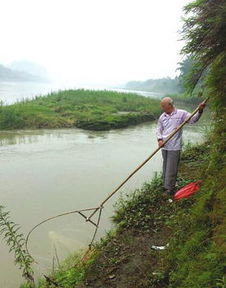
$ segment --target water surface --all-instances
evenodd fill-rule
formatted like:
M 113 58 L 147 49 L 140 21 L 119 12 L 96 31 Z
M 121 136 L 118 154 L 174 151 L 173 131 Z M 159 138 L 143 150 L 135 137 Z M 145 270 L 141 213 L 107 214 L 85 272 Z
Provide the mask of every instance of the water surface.
M 22 231 L 26 234 L 35 225 L 44 219 L 57 214 L 82 208 L 95 207 L 108 195 L 139 165 L 157 148 L 155 132 L 156 123 L 152 122 L 128 128 L 102 132 L 94 132 L 75 129 L 9 131 L 0 131 L 0 188 L 1 204 L 11 211 L 11 218 L 22 226 Z M 77 215 L 70 215 L 45 224 L 37 229 L 32 236 L 29 245 L 31 253 L 39 263 L 34 269 L 40 273 L 51 267 L 52 260 L 56 249 L 60 260 L 75 250 L 87 246 L 92 236 L 93 226 Z M 160 152 L 137 173 L 129 181 L 105 206 L 98 237 L 102 236 L 111 226 L 110 217 L 114 211 L 113 204 L 118 198 L 120 193 L 127 194 L 139 187 L 146 181 L 150 181 L 155 172 L 161 171 L 162 161 Z M 0 287 L 9 288 L 18 287 L 21 280 L 19 271 L 14 265 L 12 255 L 8 253 L 8 248 L 3 241 L 0 245 Z M 199 124 L 187 126 L 184 132 L 184 142 L 202 142 L 202 124 L 200 120 Z

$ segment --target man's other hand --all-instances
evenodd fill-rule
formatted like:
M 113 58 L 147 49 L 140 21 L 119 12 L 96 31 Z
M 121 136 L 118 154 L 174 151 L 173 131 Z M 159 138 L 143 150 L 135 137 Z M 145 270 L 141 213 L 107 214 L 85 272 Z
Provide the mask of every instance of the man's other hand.
M 163 147 L 164 145 L 164 141 L 162 140 L 158 140 L 158 143 L 159 147 Z
M 205 103 L 200 103 L 198 107 L 199 107 L 199 112 L 202 113 L 206 105 Z

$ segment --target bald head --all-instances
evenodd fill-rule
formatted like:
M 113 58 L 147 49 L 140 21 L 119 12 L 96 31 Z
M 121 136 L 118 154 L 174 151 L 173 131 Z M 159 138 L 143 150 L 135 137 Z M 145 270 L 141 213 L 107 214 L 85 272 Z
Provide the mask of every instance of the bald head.
M 165 97 L 161 100 L 160 105 L 161 103 L 161 107 L 165 113 L 166 112 L 168 114 L 172 113 L 175 107 L 174 106 L 173 99 L 169 97 Z

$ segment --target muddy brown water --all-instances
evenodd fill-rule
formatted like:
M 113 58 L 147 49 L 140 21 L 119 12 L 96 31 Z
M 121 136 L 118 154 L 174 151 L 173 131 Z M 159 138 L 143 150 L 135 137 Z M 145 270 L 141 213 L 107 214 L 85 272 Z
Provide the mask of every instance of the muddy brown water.
M 83 208 L 96 207 L 114 189 L 140 164 L 156 149 L 155 122 L 151 122 L 128 128 L 101 132 L 86 131 L 79 129 L 37 130 L 0 131 L 0 190 L 1 202 L 11 213 L 12 220 L 21 225 L 23 233 L 27 234 L 32 227 L 44 219 L 60 213 Z M 30 251 L 38 263 L 34 266 L 37 276 L 42 275 L 43 271 L 48 272 L 52 265 L 52 259 L 56 250 L 61 261 L 72 252 L 88 245 L 93 233 L 93 226 L 77 215 L 70 215 L 49 222 L 41 226 L 32 234 L 29 244 Z M 114 209 L 114 204 L 120 195 L 128 194 L 140 187 L 146 181 L 150 181 L 155 172 L 161 171 L 162 161 L 160 152 L 137 173 L 130 180 L 105 206 L 97 239 L 105 234 L 112 226 L 110 218 Z M 14 264 L 12 254 L 8 254 L 8 248 L 2 240 L 0 246 L 0 287 L 9 288 L 18 287 L 22 281 L 19 270 Z M 203 123 L 201 121 L 194 125 L 187 126 L 184 130 L 184 142 L 198 143 L 202 141 Z

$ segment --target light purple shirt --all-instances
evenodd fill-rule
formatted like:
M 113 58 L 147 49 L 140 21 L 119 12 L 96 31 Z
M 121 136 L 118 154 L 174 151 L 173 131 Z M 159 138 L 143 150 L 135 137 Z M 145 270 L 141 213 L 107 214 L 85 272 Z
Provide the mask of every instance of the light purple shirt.
M 192 114 L 184 110 L 178 109 L 175 108 L 173 112 L 170 114 L 164 113 L 163 112 L 159 118 L 157 126 L 157 139 L 161 139 L 164 141 L 171 133 L 191 115 Z M 182 146 L 182 133 L 183 133 L 182 129 L 181 129 L 166 143 L 162 149 L 167 150 L 181 150 Z M 198 112 L 189 120 L 188 124 L 193 124 L 198 121 L 201 115 L 202 114 Z

